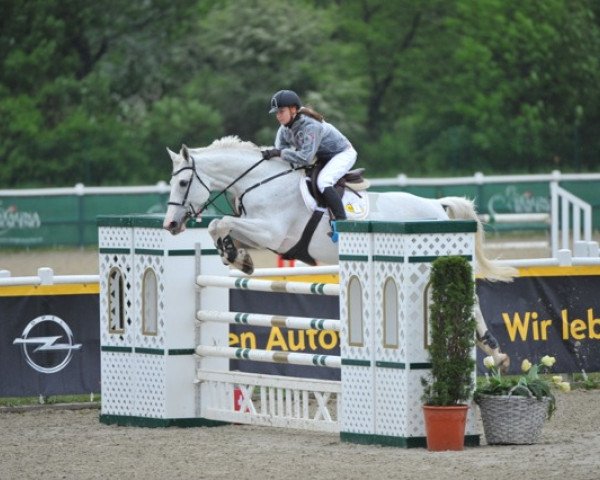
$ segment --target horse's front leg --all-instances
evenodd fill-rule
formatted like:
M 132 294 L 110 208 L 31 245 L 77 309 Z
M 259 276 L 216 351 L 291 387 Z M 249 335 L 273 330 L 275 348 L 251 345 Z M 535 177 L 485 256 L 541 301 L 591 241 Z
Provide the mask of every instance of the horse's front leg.
M 208 231 L 211 236 L 224 265 L 231 265 L 241 270 L 245 273 L 250 274 L 254 271 L 253 262 L 249 254 L 243 249 L 239 247 L 238 243 L 234 240 L 230 234 L 230 228 L 220 220 L 213 220 L 209 225 Z
M 510 358 L 507 354 L 500 351 L 499 345 L 496 339 L 487 327 L 481 311 L 479 305 L 475 305 L 475 316 L 477 324 L 477 346 L 488 355 L 492 356 L 497 367 L 504 373 L 508 371 L 510 364 Z
M 261 248 L 271 248 L 272 233 L 273 225 L 261 220 L 225 216 L 221 219 L 213 220 L 210 224 L 208 230 L 221 256 L 223 263 L 232 265 L 247 274 L 251 274 L 254 269 L 252 258 L 246 250 L 239 247 L 239 242 L 254 246 Z

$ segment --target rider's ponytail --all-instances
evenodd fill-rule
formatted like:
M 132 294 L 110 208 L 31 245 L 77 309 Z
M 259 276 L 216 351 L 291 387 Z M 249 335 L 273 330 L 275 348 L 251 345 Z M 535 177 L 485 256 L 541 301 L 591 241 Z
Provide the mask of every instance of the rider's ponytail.
M 308 106 L 304 106 L 299 109 L 298 114 L 301 114 L 306 115 L 320 122 L 324 121 L 324 116 L 312 108 Z

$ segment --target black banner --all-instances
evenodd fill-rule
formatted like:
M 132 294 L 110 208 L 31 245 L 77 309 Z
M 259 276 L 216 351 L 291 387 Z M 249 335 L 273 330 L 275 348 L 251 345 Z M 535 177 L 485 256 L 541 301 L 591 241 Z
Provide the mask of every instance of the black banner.
M 565 373 L 600 371 L 600 276 L 595 275 L 583 276 L 562 276 L 537 276 L 517 278 L 511 283 L 492 283 L 478 280 L 477 285 L 481 309 L 487 324 L 500 343 L 501 349 L 511 356 L 511 373 L 519 373 L 523 359 L 527 359 L 536 364 L 543 355 L 555 356 L 557 361 L 552 370 L 556 372 Z M 478 361 L 479 371 L 483 372 L 482 362 Z
M 502 351 L 511 357 L 510 373 L 518 374 L 524 358 L 537 363 L 544 354 L 556 357 L 557 362 L 551 371 L 559 373 L 591 372 L 600 370 L 600 275 L 573 276 L 528 276 L 515 279 L 512 283 L 477 281 L 477 288 L 481 309 L 487 325 L 499 342 Z M 307 332 L 275 327 L 252 327 L 233 324 L 230 328 L 230 346 L 334 355 L 339 355 L 339 339 L 334 337 L 335 332 Z M 264 313 L 274 315 L 289 315 L 313 318 L 339 318 L 338 298 L 243 291 L 230 291 L 230 310 L 251 313 Z M 267 363 L 231 361 L 231 368 L 249 372 L 317 378 L 339 379 L 339 371 L 330 369 Z M 478 372 L 482 375 L 485 371 L 482 361 L 485 354 L 478 349 Z
M 275 327 L 252 327 L 241 325 L 230 325 L 230 346 L 237 347 L 290 351 L 339 356 L 339 332 L 313 330 L 308 331 Z M 252 291 L 230 290 L 230 311 L 301 317 L 339 319 L 339 297 L 258 292 Z M 336 369 L 295 365 L 231 360 L 231 369 L 247 372 L 300 377 L 340 380 L 340 371 Z
M 100 393 L 99 295 L 94 294 L 0 296 L 0 396 L 26 396 Z

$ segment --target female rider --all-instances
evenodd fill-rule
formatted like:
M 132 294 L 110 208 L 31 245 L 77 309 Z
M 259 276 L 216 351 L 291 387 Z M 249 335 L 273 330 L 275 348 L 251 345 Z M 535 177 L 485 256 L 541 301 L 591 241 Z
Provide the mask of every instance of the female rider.
M 280 126 L 277 132 L 275 142 L 275 148 L 262 151 L 264 159 L 269 159 L 275 157 L 280 157 L 291 164 L 300 165 L 309 165 L 315 159 L 326 163 L 317 179 L 317 186 L 332 214 L 332 220 L 346 220 L 345 210 L 340 197 L 335 190 L 334 185 L 341 177 L 351 169 L 357 159 L 357 153 L 349 141 L 339 130 L 329 123 L 325 122 L 322 115 L 308 107 L 304 107 L 298 95 L 290 90 L 280 90 L 271 98 L 271 107 L 269 113 L 275 113 Z

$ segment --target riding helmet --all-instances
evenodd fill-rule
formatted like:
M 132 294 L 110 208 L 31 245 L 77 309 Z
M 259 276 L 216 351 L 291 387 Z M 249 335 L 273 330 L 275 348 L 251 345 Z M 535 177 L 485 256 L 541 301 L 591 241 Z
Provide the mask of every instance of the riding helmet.
M 281 90 L 274 94 L 271 100 L 271 107 L 268 113 L 275 113 L 279 108 L 284 107 L 295 106 L 298 108 L 302 107 L 302 103 L 299 96 L 293 91 L 289 90 Z

